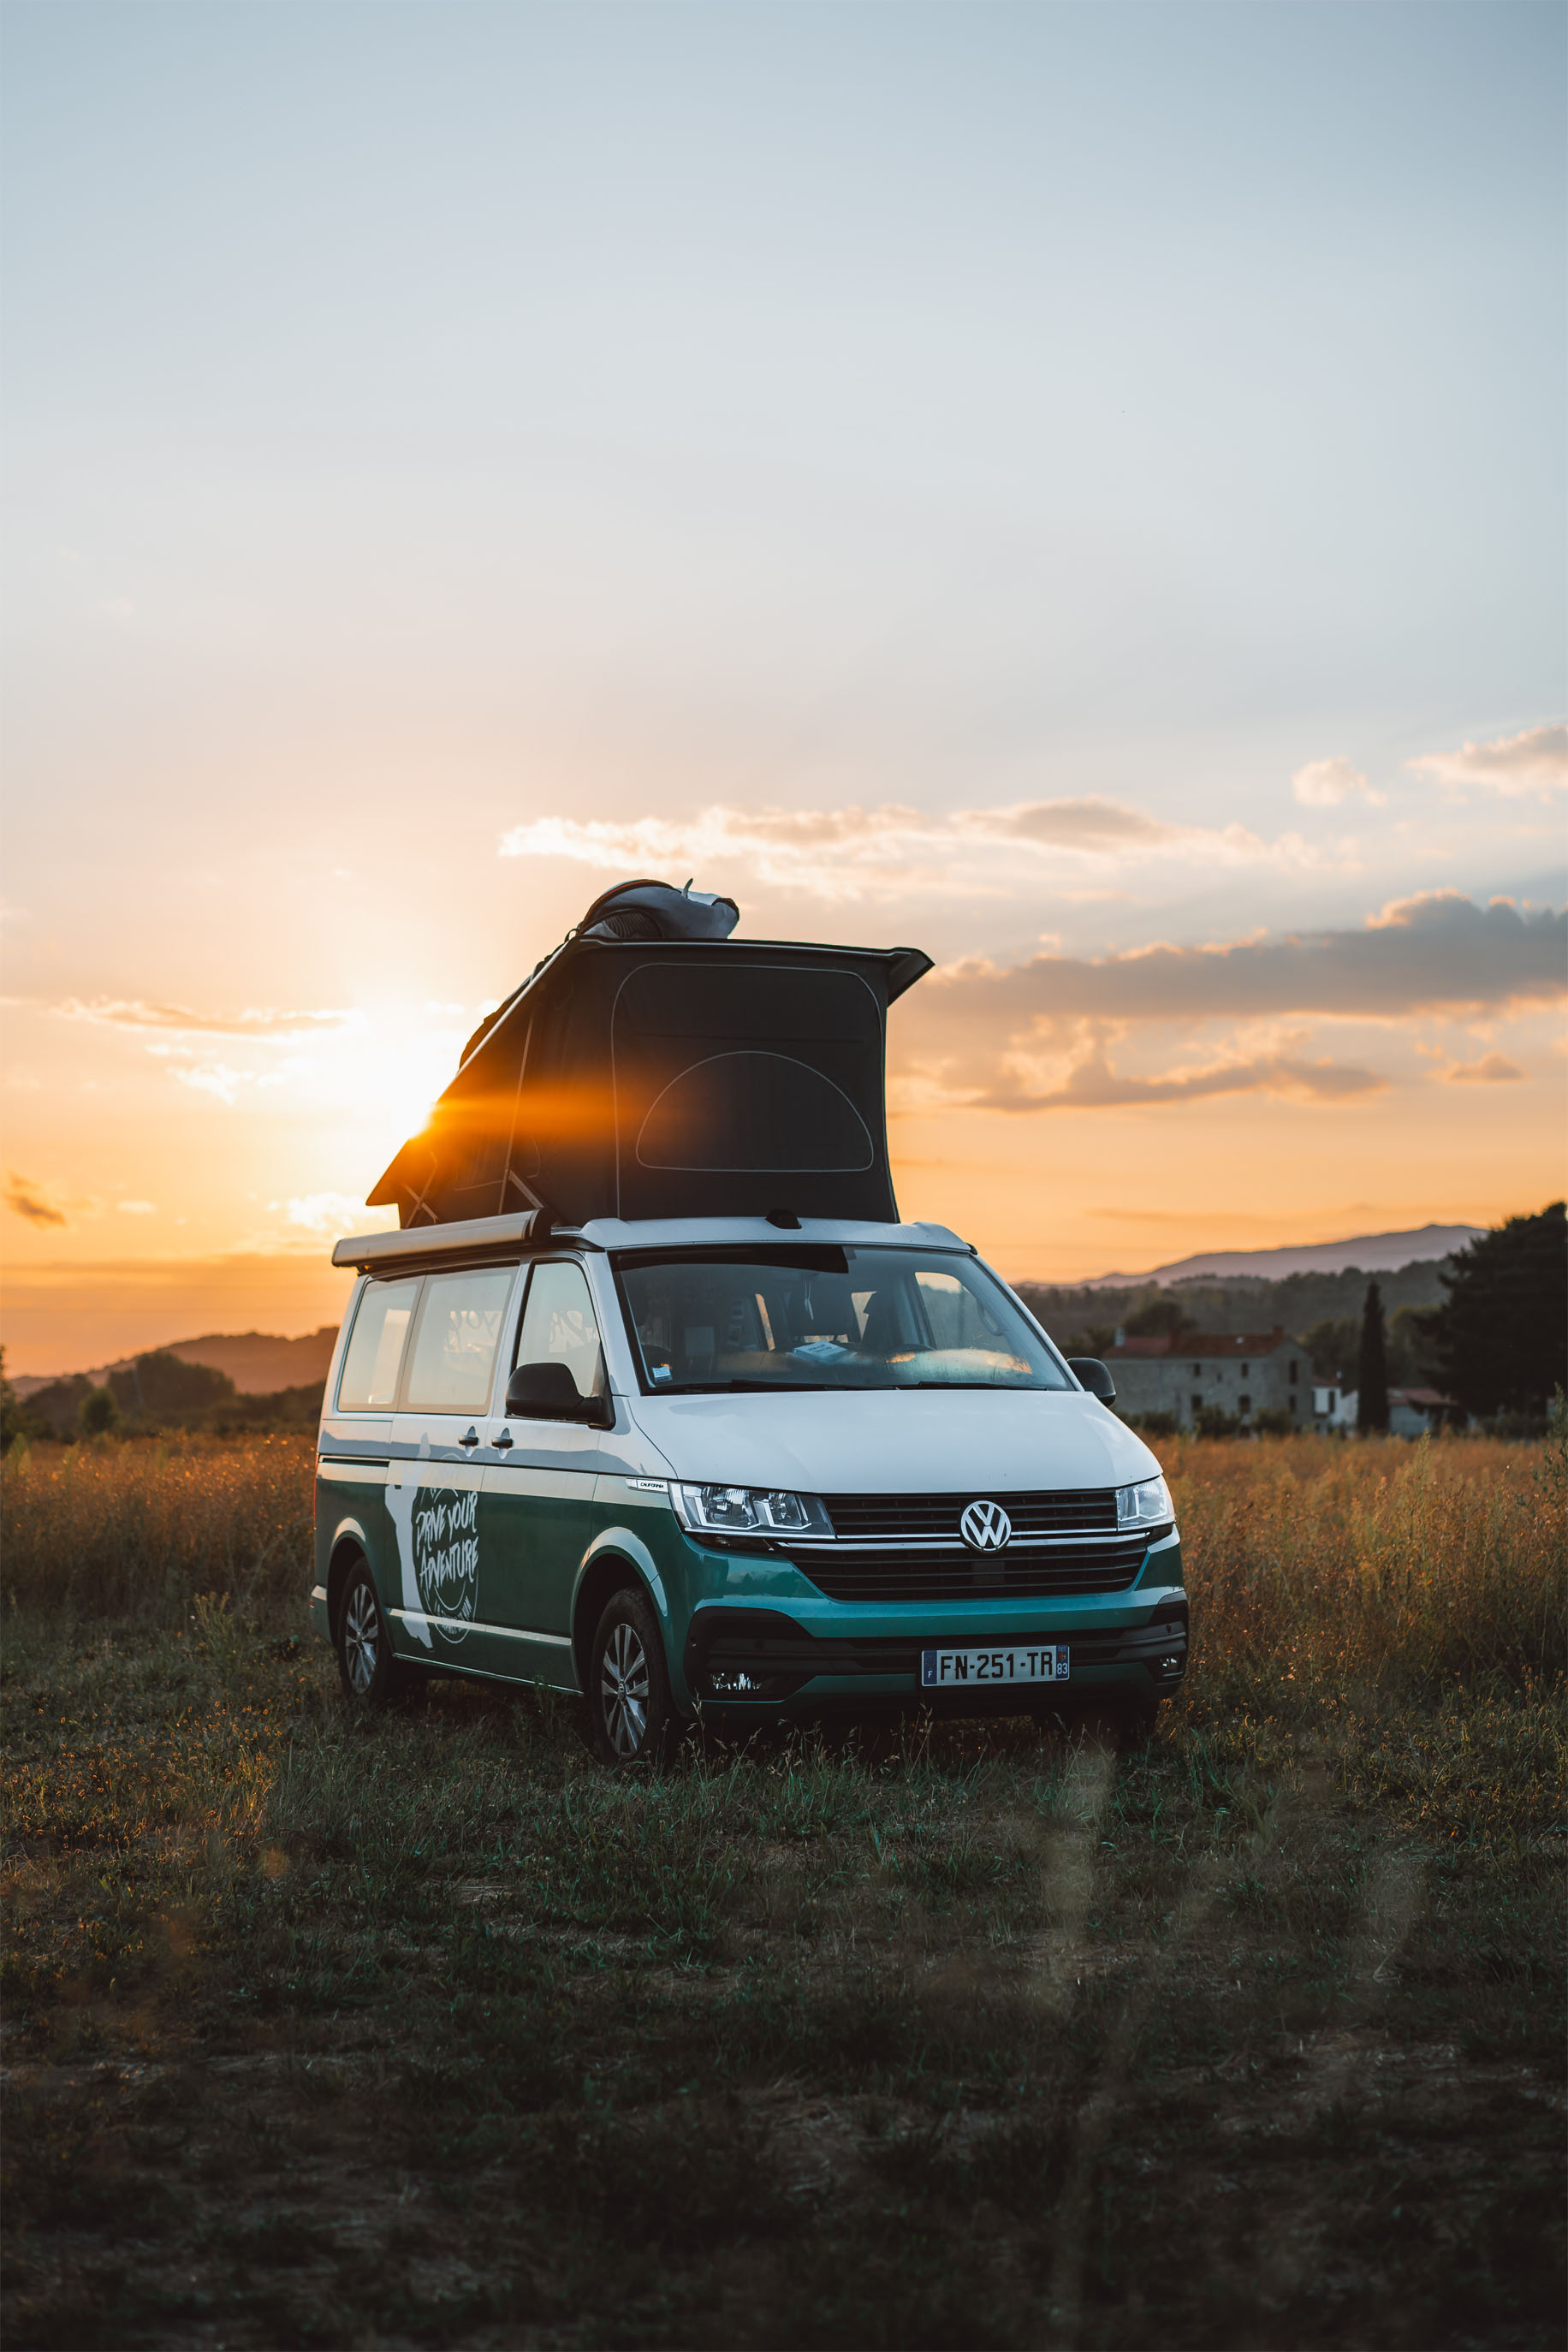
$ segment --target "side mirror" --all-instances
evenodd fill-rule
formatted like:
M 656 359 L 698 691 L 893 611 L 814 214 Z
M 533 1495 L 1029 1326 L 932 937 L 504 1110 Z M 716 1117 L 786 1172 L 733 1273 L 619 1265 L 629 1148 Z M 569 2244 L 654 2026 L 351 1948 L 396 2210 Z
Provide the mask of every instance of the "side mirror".
M 513 1371 L 508 1383 L 504 1409 L 507 1416 L 578 1422 L 596 1426 L 610 1426 L 614 1416 L 607 1399 L 581 1393 L 568 1366 L 560 1360 L 543 1360 L 519 1365 Z
M 1078 1378 L 1083 1388 L 1109 1407 L 1115 1402 L 1116 1391 L 1113 1378 L 1109 1367 L 1100 1359 L 1068 1359 L 1068 1368 Z

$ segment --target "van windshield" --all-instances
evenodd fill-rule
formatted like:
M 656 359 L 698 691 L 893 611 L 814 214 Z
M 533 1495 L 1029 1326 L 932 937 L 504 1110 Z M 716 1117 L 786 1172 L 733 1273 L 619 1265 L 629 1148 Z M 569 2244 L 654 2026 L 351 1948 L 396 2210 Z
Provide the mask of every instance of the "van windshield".
M 967 1255 L 939 1250 L 816 1245 L 619 1254 L 616 1272 L 646 1388 L 655 1393 L 777 1389 L 1006 1388 L 1068 1390 L 1072 1381 L 1054 1352 L 994 1277 Z

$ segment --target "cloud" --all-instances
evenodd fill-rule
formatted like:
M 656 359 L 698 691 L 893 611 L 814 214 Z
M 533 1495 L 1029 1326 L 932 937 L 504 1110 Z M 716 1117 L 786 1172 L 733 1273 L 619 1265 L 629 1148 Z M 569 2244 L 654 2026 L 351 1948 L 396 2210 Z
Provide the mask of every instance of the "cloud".
M 287 1223 L 313 1234 L 332 1233 L 338 1234 L 363 1231 L 368 1213 L 363 1202 L 334 1192 L 326 1192 L 289 1199 L 287 1205 Z
M 1093 960 L 1045 951 L 1009 970 L 973 961 L 934 973 L 899 1012 L 889 1040 L 902 1099 L 1011 1109 L 1089 1108 L 1189 1101 L 1221 1093 L 1262 1092 L 1324 1102 L 1365 1097 L 1386 1082 L 1360 1065 L 1308 1058 L 1293 1035 L 1258 1035 L 1258 1024 L 1323 1018 L 1388 1022 L 1435 1011 L 1498 1013 L 1568 996 L 1564 970 L 1568 914 L 1521 909 L 1504 898 L 1483 907 L 1453 891 L 1394 901 L 1358 928 L 1192 946 L 1162 945 Z M 1251 1034 L 1199 1064 L 1131 1077 L 1110 1067 L 1107 1052 L 1132 1030 L 1156 1035 L 1215 1021 Z
M 1043 1093 L 1004 1084 L 986 1093 L 966 1098 L 971 1108 L 1012 1110 L 1110 1108 L 1174 1103 L 1241 1093 L 1266 1093 L 1324 1102 L 1344 1101 L 1384 1089 L 1388 1081 L 1373 1071 L 1329 1060 L 1308 1062 L 1281 1054 L 1215 1063 L 1206 1067 L 1177 1071 L 1159 1078 L 1122 1076 L 1111 1069 L 1100 1046 L 1076 1066 L 1062 1087 Z
M 1423 754 L 1405 763 L 1414 772 L 1457 791 L 1474 786 L 1510 798 L 1568 792 L 1568 723 L 1558 722 L 1485 743 L 1465 742 L 1458 751 Z
M 342 1028 L 356 1017 L 351 1011 L 337 1009 L 283 1011 L 268 1008 L 247 1009 L 232 1015 L 202 1013 L 183 1006 L 148 1003 L 140 1000 L 65 1000 L 48 1008 L 64 1019 L 131 1030 L 263 1040 L 288 1040 Z
M 126 1200 L 116 1203 L 119 1213 L 140 1216 L 156 1214 L 156 1204 L 143 1200 Z
M 1044 860 L 1054 877 L 1065 857 L 1095 862 L 1135 856 L 1174 857 L 1205 865 L 1321 866 L 1331 861 L 1294 833 L 1269 845 L 1240 824 L 1215 829 L 1176 825 L 1108 800 L 1090 796 L 928 814 L 900 804 L 810 811 L 710 806 L 687 821 L 645 818 L 626 824 L 550 816 L 515 826 L 501 836 L 500 855 L 509 857 L 562 857 L 613 873 L 667 872 L 677 878 L 743 862 L 765 882 L 839 899 L 915 891 L 993 895 L 1017 883 L 1021 856 L 1026 877 L 1037 887 Z M 1093 863 L 1066 869 L 1075 880 L 1095 873 Z
M 64 1227 L 68 1221 L 64 1213 L 43 1198 L 39 1188 L 14 1171 L 9 1171 L 5 1198 L 5 1206 L 30 1223 L 42 1227 Z
M 1198 946 L 1157 945 L 1097 960 L 1043 954 L 1008 971 L 975 961 L 952 967 L 926 983 L 918 1001 L 931 1018 L 973 1007 L 998 1026 L 1060 1015 L 1143 1021 L 1305 1014 L 1384 1019 L 1435 1009 L 1544 1004 L 1567 996 L 1568 912 L 1521 909 L 1502 898 L 1483 908 L 1456 891 L 1439 891 L 1393 902 L 1361 927 Z
M 1373 790 L 1364 772 L 1355 768 L 1345 755 L 1336 755 L 1306 763 L 1292 775 L 1292 789 L 1297 802 L 1306 806 L 1323 807 L 1339 805 L 1351 796 L 1363 796 L 1375 805 L 1383 805 L 1385 796 Z
M 949 822 L 960 833 L 993 841 L 1020 841 L 1041 846 L 1077 848 L 1095 853 L 1133 845 L 1162 846 L 1178 844 L 1187 837 L 1187 829 L 1155 819 L 1145 813 L 1094 797 L 1081 799 L 1023 803 L 1002 809 L 955 813 Z
M 236 1103 L 241 1091 L 248 1085 L 256 1083 L 255 1074 L 220 1063 L 194 1068 L 178 1068 L 173 1074 L 179 1083 L 195 1091 L 208 1093 L 230 1107 Z
M 1474 1064 L 1456 1066 L 1445 1073 L 1447 1083 L 1502 1083 L 1522 1081 L 1526 1076 L 1525 1071 L 1496 1051 L 1489 1053 Z

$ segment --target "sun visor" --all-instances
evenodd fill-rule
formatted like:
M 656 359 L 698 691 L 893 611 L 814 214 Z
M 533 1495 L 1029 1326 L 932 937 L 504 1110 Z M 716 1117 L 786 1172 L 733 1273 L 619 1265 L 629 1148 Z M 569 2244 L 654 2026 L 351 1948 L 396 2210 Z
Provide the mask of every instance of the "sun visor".
M 888 1159 L 883 1095 L 887 1005 L 931 966 L 918 950 L 877 950 L 706 939 L 619 940 L 584 926 L 481 1031 L 425 1130 L 403 1148 L 369 1197 L 371 1205 L 396 1205 L 403 1227 L 541 1209 L 557 1222 L 577 1225 L 590 1219 L 777 1214 L 894 1222 L 898 1217 Z

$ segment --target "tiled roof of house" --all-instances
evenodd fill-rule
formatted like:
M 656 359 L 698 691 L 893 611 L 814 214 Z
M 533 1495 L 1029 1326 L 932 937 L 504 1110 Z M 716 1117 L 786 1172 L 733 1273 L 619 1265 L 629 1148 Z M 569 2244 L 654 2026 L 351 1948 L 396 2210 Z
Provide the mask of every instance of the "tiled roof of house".
M 1187 1358 L 1194 1360 L 1220 1359 L 1243 1360 L 1265 1357 L 1283 1348 L 1300 1349 L 1300 1343 L 1278 1326 L 1269 1333 L 1221 1334 L 1187 1332 L 1173 1336 L 1131 1337 L 1104 1351 L 1108 1360 L 1139 1358 Z

